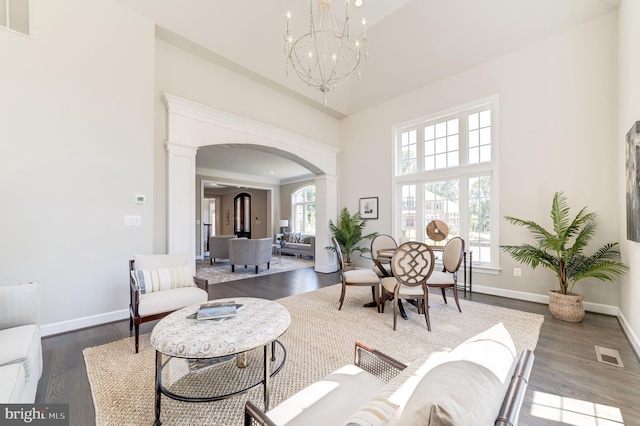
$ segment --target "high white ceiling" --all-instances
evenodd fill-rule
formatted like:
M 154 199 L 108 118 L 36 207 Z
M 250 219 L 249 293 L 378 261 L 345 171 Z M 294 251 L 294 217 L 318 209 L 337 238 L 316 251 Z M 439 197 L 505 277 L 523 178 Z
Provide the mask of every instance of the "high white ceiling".
M 205 49 L 213 53 L 207 58 L 313 106 L 335 117 L 342 118 L 506 54 L 616 10 L 621 0 L 364 0 L 364 7 L 350 9 L 354 32 L 363 16 L 367 18 L 367 37 L 369 41 L 369 61 L 361 63 L 361 79 L 354 78 L 328 94 L 325 109 L 321 92 L 307 87 L 294 73 L 285 76 L 284 40 L 286 11 L 293 13 L 292 30 L 293 36 L 303 34 L 308 26 L 309 2 L 301 0 L 238 0 L 226 1 L 204 0 L 115 0 L 157 22 L 158 37 L 195 52 Z M 344 0 L 333 0 L 336 16 L 344 14 Z

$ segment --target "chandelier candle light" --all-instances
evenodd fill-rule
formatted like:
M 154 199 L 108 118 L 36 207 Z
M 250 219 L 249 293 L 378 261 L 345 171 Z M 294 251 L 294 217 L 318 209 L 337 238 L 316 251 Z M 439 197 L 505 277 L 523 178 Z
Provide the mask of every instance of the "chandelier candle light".
M 368 57 L 366 30 L 366 20 L 362 18 L 362 39 L 352 39 L 350 33 L 349 0 L 345 0 L 346 10 L 346 16 L 344 24 L 340 31 L 333 12 L 331 0 L 310 0 L 310 31 L 295 40 L 290 31 L 291 12 L 287 12 L 285 43 L 285 50 L 287 66 L 285 71 L 289 76 L 289 66 L 293 67 L 298 76 L 311 87 L 320 90 L 324 95 L 324 104 L 326 108 L 326 95 L 331 88 L 343 83 L 356 71 L 360 78 L 359 64 L 361 57 L 361 49 L 364 48 L 365 61 Z M 318 16 L 314 16 L 313 3 L 317 3 Z

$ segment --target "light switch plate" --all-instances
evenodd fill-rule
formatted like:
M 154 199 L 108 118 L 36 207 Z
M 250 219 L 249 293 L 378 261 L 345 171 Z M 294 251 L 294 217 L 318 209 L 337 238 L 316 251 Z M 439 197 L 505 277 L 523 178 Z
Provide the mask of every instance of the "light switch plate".
M 137 226 L 141 225 L 141 217 L 139 216 L 132 215 L 129 215 L 125 216 L 125 226 Z

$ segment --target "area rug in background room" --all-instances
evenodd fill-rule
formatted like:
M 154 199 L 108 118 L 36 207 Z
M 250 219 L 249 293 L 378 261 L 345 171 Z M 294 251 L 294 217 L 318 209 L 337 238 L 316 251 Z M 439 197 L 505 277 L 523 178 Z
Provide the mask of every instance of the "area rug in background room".
M 398 319 L 397 331 L 393 331 L 393 315 L 390 301 L 384 314 L 378 314 L 375 308 L 365 308 L 361 305 L 371 300 L 371 290 L 367 287 L 347 288 L 345 304 L 340 312 L 337 308 L 340 291 L 340 284 L 314 291 L 277 300 L 291 313 L 291 326 L 280 340 L 287 348 L 287 361 L 280 373 L 273 378 L 271 389 L 271 407 L 275 406 L 296 392 L 345 364 L 352 363 L 355 340 L 361 341 L 404 362 L 408 363 L 425 353 L 454 347 L 476 334 L 502 322 L 511 334 L 519 353 L 525 349 L 535 349 L 544 316 L 460 299 L 462 313 L 458 312 L 454 304 L 444 304 L 440 295 L 432 294 L 430 305 L 431 333 L 426 328 L 424 316 L 417 313 L 415 307 L 407 304 L 408 320 Z M 141 336 L 139 355 L 134 353 L 133 337 L 83 350 L 95 407 L 97 425 L 151 425 L 154 420 L 154 369 L 155 352 L 149 341 L 149 333 Z M 263 392 L 261 385 L 244 394 L 225 400 L 207 403 L 185 403 L 162 397 L 162 422 L 166 425 L 242 425 L 244 404 L 247 398 L 263 407 Z
M 208 258 L 201 261 L 196 262 L 196 277 L 208 279 L 210 284 L 215 284 L 223 282 L 239 280 L 262 275 L 266 275 L 314 266 L 316 262 L 312 259 L 300 258 L 285 255 L 280 259 L 274 256 L 270 263 L 270 269 L 267 269 L 267 264 L 259 265 L 258 274 L 255 273 L 255 266 L 249 266 L 246 268 L 242 265 L 235 265 L 235 272 L 231 272 L 231 266 L 228 260 L 217 261 L 211 266 Z

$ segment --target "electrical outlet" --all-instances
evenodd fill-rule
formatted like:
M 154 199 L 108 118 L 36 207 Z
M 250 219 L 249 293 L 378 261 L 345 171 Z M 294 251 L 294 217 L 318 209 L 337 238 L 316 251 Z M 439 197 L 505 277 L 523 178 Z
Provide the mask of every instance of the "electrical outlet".
M 519 277 L 521 277 L 521 268 L 514 268 L 513 272 L 514 276 Z
M 125 218 L 125 226 L 140 226 L 141 224 L 141 218 L 140 216 L 130 215 L 126 215 Z

